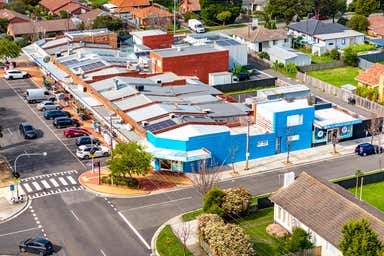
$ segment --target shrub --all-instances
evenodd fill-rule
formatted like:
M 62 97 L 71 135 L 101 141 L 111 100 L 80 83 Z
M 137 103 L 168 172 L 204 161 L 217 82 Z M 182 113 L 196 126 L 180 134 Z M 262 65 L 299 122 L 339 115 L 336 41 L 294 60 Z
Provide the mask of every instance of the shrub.
M 338 50 L 337 49 L 333 49 L 329 52 L 331 53 L 329 54 L 332 59 L 335 60 L 339 60 L 340 58 L 340 54 Z
M 343 17 L 341 17 L 337 20 L 337 24 L 338 23 L 345 26 L 349 20 Z
M 300 228 L 297 227 L 293 229 L 292 234 L 289 234 L 281 238 L 277 238 L 279 251 L 283 254 L 287 254 L 287 252 L 293 253 L 296 252 L 301 252 L 305 250 L 305 249 L 309 249 L 313 248 L 313 244 L 310 241 L 310 236 L 307 232 Z
M 356 95 L 358 95 L 362 97 L 367 98 L 370 100 L 375 102 L 378 101 L 378 96 L 379 92 L 377 87 L 375 88 L 368 88 L 370 87 L 360 85 L 356 87 L 356 92 L 355 90 Z
M 293 74 L 297 72 L 297 68 L 295 64 L 293 63 L 289 63 L 285 65 L 284 68 L 285 72 Z
M 270 57 L 268 53 L 266 52 L 262 52 L 258 53 L 258 55 L 260 58 L 270 60 Z
M 350 46 L 344 49 L 344 50 L 347 49 L 351 49 L 357 53 L 360 52 L 369 51 L 375 48 L 375 46 L 370 44 L 360 44 L 356 45 Z
M 204 195 L 203 202 L 203 212 L 206 213 L 212 213 L 216 214 L 223 217 L 224 211 L 221 207 L 225 193 L 219 188 L 217 187 L 213 187 Z
M 224 211 L 225 216 L 236 216 L 241 214 L 247 211 L 249 208 L 251 201 L 251 195 L 247 189 L 238 187 L 236 188 L 232 188 L 224 190 L 225 195 L 221 207 Z
M 365 32 L 367 29 L 369 25 L 369 22 L 367 18 L 363 15 L 355 15 L 347 22 L 347 26 L 353 29 L 361 32 Z
M 115 176 L 113 179 L 113 183 L 114 185 L 127 186 L 131 188 L 137 188 L 139 187 L 139 183 L 137 179 L 129 177 L 127 177 Z M 111 184 L 111 176 L 109 175 L 107 176 L 105 176 L 101 177 L 101 182 L 107 184 Z
M 358 63 L 358 58 L 357 54 L 354 50 L 350 48 L 346 48 L 345 50 L 344 48 L 344 53 L 342 57 L 343 60 L 347 65 L 356 67 Z

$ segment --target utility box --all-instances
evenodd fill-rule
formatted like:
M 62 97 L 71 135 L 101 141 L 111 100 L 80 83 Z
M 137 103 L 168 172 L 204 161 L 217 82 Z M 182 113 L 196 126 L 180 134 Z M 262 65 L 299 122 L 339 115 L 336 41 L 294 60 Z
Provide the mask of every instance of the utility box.
M 218 72 L 214 73 L 209 73 L 209 85 L 214 86 L 212 85 L 230 84 L 233 82 L 233 77 L 232 73 L 228 72 Z

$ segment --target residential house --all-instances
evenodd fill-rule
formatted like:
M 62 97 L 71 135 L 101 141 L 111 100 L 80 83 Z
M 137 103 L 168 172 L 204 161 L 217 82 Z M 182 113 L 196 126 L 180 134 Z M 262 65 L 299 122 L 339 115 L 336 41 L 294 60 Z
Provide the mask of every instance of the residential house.
M 99 16 L 105 16 L 109 15 L 108 13 L 102 10 L 97 8 L 97 9 L 90 10 L 89 12 L 84 13 L 77 15 L 77 18 L 83 22 L 85 28 L 92 28 L 93 21 Z
M 321 256 L 342 256 L 339 245 L 343 235 L 341 231 L 343 225 L 350 221 L 363 218 L 369 221 L 373 230 L 378 234 L 380 240 L 384 241 L 384 213 L 368 204 L 358 199 L 351 193 L 338 185 L 303 171 L 294 181 L 294 173 L 290 179 L 287 174 L 284 179 L 284 187 L 273 193 L 270 199 L 274 204 L 274 222 L 279 224 L 290 232 L 296 227 L 303 228 L 310 236 L 310 238 L 315 247 L 321 247 Z
M 39 5 L 52 15 L 56 15 L 56 16 L 60 15 L 60 11 L 65 11 L 71 15 L 75 14 L 79 14 L 87 12 L 89 9 L 78 2 L 73 0 L 40 0 Z
M 200 13 L 200 9 L 201 11 L 199 0 L 182 0 L 179 4 L 179 13 L 183 15 L 184 14 L 187 12 L 189 12 Z
M 78 24 L 72 19 L 57 19 L 55 20 L 45 20 L 30 22 L 24 22 L 9 24 L 7 30 L 8 35 L 15 37 L 25 35 L 41 35 L 45 38 L 46 33 L 63 33 L 66 31 L 70 31 L 77 30 L 79 24 Z
M 366 70 L 360 73 L 360 74 L 354 79 L 358 81 L 359 85 L 362 85 L 367 86 L 372 88 L 377 87 L 378 87 L 380 83 L 380 79 L 384 74 L 384 65 L 379 63 L 376 63 Z
M 382 14 L 374 14 L 376 15 L 370 15 L 369 18 L 368 16 L 369 26 L 367 30 L 368 34 L 372 36 L 384 39 L 384 15 Z
M 340 24 L 336 23 L 325 23 L 319 20 L 311 19 L 306 20 L 288 25 L 289 33 L 296 39 L 300 38 L 300 42 L 307 45 L 311 46 L 313 54 L 317 54 L 320 55 L 324 53 L 333 49 L 342 49 L 353 45 L 364 44 L 364 34 L 353 30 Z
M 277 62 L 281 63 L 285 65 L 289 63 L 293 63 L 297 66 L 301 66 L 310 65 L 311 63 L 311 56 L 308 55 L 302 52 L 295 50 L 291 48 L 283 47 L 275 45 L 270 48 L 268 48 L 264 51 L 269 54 L 270 60 L 272 62 Z
M 124 18 L 131 18 L 131 11 L 135 9 L 138 9 L 150 6 L 151 4 L 149 0 L 112 0 L 108 2 L 110 3 L 104 5 L 106 9 L 110 11 L 112 13 L 119 15 L 119 17 Z
M 244 27 L 233 29 L 231 29 L 228 33 L 232 35 L 237 40 L 242 43 L 247 45 L 248 49 L 252 51 L 261 52 L 275 45 L 285 47 L 291 47 L 291 36 L 287 34 L 285 30 L 281 29 L 271 30 L 260 26 L 253 28 L 249 27 Z
M 136 26 L 149 27 L 166 27 L 172 24 L 173 22 L 173 14 L 166 9 L 158 7 L 159 6 L 148 6 L 150 7 L 146 7 L 139 9 L 134 9 L 131 11 L 132 19 Z
M 5 9 L 0 9 L 0 19 L 4 19 L 8 20 L 9 24 L 22 22 L 26 22 L 30 21 L 30 18 L 27 16 L 14 11 L 10 10 L 3 8 Z

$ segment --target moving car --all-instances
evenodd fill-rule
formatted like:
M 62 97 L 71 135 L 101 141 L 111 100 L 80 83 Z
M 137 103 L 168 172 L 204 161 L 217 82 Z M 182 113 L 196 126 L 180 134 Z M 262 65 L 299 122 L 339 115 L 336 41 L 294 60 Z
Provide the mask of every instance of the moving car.
M 19 244 L 19 248 L 20 252 L 29 252 L 41 255 L 49 255 L 53 253 L 54 251 L 52 243 L 48 240 L 44 238 L 39 237 L 32 239 L 32 238 L 22 241 Z
M 49 100 L 50 101 L 54 101 L 56 100 L 56 96 L 44 89 L 27 89 L 27 90 L 24 96 L 28 103 L 36 103 Z
M 32 125 L 27 122 L 22 122 L 19 126 L 19 130 L 22 136 L 24 136 L 25 139 L 33 139 L 37 138 L 37 132 L 33 127 Z
M 69 117 L 71 116 L 69 112 L 60 110 L 48 110 L 44 112 L 44 118 L 49 120 L 50 119 L 54 119 L 58 117 Z
M 7 70 L 6 72 L 5 70 L 4 78 L 8 80 L 17 79 L 25 78 L 29 78 L 30 76 L 30 74 L 28 72 L 16 70 Z
M 54 126 L 59 129 L 73 126 L 78 127 L 80 126 L 80 123 L 76 120 L 71 118 L 65 117 L 58 117 L 57 119 L 56 117 L 53 123 Z
M 66 128 L 63 133 L 64 135 L 65 136 L 69 138 L 72 137 L 77 137 L 87 135 L 90 133 L 85 129 L 76 127 L 68 127 L 70 128 Z
M 44 111 L 49 110 L 54 110 L 52 109 L 60 110 L 62 107 L 58 104 L 51 101 L 44 101 L 40 103 L 36 106 L 38 110 Z
M 366 156 L 371 154 L 375 154 L 377 152 L 378 146 L 373 145 L 369 143 L 364 143 L 357 145 L 357 147 L 355 149 L 355 153 L 361 156 Z
M 77 138 L 75 143 L 76 143 L 77 146 L 85 145 L 89 145 L 93 144 L 96 145 L 100 144 L 100 141 L 96 138 L 91 138 L 91 136 L 82 136 L 78 138 Z
M 90 145 L 81 145 L 83 146 L 79 146 L 76 152 L 77 157 L 78 157 L 81 159 L 87 159 L 91 158 L 91 153 L 93 150 L 94 157 L 103 157 L 109 156 L 109 148 L 108 148 L 104 146 L 95 146 L 91 147 Z

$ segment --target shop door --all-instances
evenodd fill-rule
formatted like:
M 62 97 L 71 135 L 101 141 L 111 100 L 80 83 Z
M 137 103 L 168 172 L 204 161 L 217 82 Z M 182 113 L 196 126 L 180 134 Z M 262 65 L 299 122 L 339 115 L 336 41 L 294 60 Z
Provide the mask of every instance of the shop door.
M 172 167 L 171 162 L 170 160 L 161 159 L 160 162 L 160 169 L 163 170 L 171 170 Z

